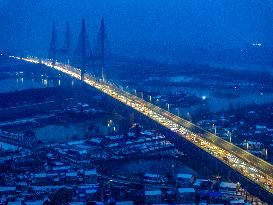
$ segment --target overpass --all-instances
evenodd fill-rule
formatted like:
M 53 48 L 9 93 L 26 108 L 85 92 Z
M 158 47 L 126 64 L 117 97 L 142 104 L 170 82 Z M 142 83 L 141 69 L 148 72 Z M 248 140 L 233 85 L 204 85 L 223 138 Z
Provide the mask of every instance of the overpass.
M 249 180 L 260 187 L 273 197 L 273 166 L 267 162 L 234 145 L 211 133 L 194 124 L 179 117 L 161 108 L 143 100 L 134 95 L 119 88 L 110 82 L 100 81 L 88 74 L 85 74 L 83 81 L 87 84 L 93 87 L 130 107 L 175 133 L 182 138 L 188 141 L 222 162 L 232 169 L 236 171 Z M 52 62 L 47 60 L 43 61 L 36 58 L 21 58 L 12 56 L 12 57 L 32 63 L 38 64 L 42 64 L 59 71 L 79 80 L 81 79 L 81 69 L 58 63 L 52 64 Z

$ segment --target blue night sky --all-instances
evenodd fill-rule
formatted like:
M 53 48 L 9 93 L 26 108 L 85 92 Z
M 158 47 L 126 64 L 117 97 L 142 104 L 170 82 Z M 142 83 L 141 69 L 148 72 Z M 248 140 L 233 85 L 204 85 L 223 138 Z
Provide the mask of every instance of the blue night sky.
M 152 47 L 168 46 L 173 47 L 183 46 L 196 47 L 240 47 L 253 42 L 260 42 L 267 45 L 272 45 L 273 30 L 272 3 L 268 0 L 167 0 L 81 0 L 77 1 L 67 0 L 0 0 L 0 15 L 1 19 L 0 32 L 0 47 L 6 47 L 20 51 L 35 52 L 47 49 L 50 36 L 50 32 L 53 20 L 55 20 L 57 25 L 59 41 L 61 45 L 66 21 L 71 23 L 73 34 L 73 38 L 76 39 L 79 33 L 81 18 L 86 17 L 89 36 L 91 41 L 96 37 L 99 24 L 100 18 L 104 16 L 112 50 L 117 53 L 132 52 L 143 49 L 147 46 Z

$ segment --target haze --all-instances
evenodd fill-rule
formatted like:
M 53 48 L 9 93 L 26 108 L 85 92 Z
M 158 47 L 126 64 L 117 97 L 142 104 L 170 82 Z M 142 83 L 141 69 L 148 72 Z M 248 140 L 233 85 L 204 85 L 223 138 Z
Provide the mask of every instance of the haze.
M 182 47 L 211 49 L 234 48 L 239 49 L 253 43 L 260 43 L 266 47 L 271 47 L 273 42 L 272 3 L 267 0 L 191 0 L 118 0 L 94 0 L 90 1 L 86 0 L 75 1 L 69 0 L 61 0 L 57 1 L 53 0 L 14 0 L 10 1 L 6 0 L 1 0 L 0 15 L 1 20 L 0 29 L 0 48 L 7 48 L 12 51 L 21 52 L 25 54 L 43 54 L 47 53 L 49 39 L 53 21 L 55 20 L 57 25 L 59 44 L 62 44 L 64 36 L 65 21 L 69 21 L 72 27 L 74 43 L 77 39 L 80 27 L 81 18 L 86 18 L 89 36 L 92 42 L 97 34 L 100 19 L 104 16 L 106 24 L 108 36 L 111 47 L 113 53 L 131 56 L 147 57 L 147 49 L 156 56 L 156 51 L 172 49 L 178 49 Z

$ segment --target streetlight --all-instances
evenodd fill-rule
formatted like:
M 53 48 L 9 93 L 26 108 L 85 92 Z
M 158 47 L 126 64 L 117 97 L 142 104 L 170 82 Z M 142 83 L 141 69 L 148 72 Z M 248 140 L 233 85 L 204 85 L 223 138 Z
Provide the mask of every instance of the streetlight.
M 215 124 L 213 124 L 212 127 L 214 129 L 214 133 L 216 136 L 217 132 L 217 129 Z
M 268 156 L 268 149 L 266 148 L 264 149 L 265 155 L 266 160 Z
M 246 145 L 247 151 L 249 148 L 249 144 L 247 139 L 246 141 Z
M 170 105 L 171 104 L 167 103 L 167 108 L 169 112 L 170 109 Z
M 152 100 L 152 96 L 151 95 L 148 96 L 149 98 L 150 103 Z
M 232 140 L 232 135 L 230 131 L 227 131 L 227 136 L 229 137 L 229 141 L 231 144 Z

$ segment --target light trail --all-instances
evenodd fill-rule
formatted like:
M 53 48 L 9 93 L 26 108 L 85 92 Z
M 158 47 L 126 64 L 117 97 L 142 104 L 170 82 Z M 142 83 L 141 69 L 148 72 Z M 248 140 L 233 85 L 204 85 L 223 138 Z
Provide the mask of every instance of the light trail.
M 165 127 L 176 133 L 181 137 L 187 140 L 224 163 L 234 170 L 235 170 L 245 177 L 261 187 L 273 195 L 273 166 L 265 161 L 226 141 L 209 132 L 206 131 L 200 127 L 173 114 L 161 108 L 143 100 L 134 95 L 123 90 L 108 82 L 99 82 L 94 78 L 87 74 L 84 79 L 84 82 L 89 85 L 114 98 L 141 113 Z M 42 64 L 78 79 L 80 79 L 80 69 L 57 63 L 54 67 L 50 61 L 40 61 L 35 58 L 22 58 L 14 57 L 31 63 Z

